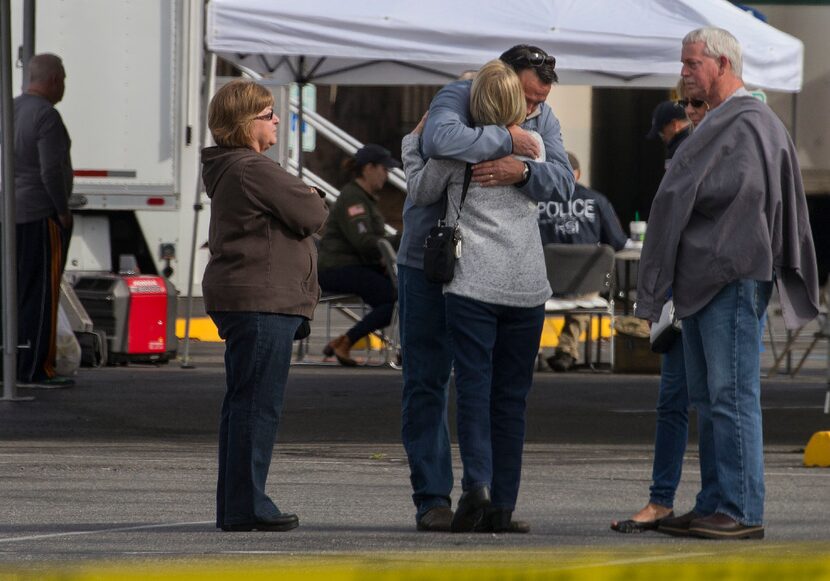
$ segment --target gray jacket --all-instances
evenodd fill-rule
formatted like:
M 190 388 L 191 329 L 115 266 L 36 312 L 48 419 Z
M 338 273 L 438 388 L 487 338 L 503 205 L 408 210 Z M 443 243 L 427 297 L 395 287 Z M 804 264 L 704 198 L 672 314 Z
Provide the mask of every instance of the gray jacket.
M 431 159 L 425 164 L 419 153 L 418 136 L 411 134 L 403 138 L 402 155 L 410 197 L 414 204 L 441 204 L 442 193 L 448 188 L 450 203 L 448 222 L 452 224 L 459 222 L 461 234 L 461 254 L 457 263 L 453 280 L 445 286 L 445 291 L 489 303 L 518 307 L 534 307 L 542 304 L 551 296 L 537 220 L 537 203 L 513 186 L 493 187 L 481 187 L 471 182 L 459 220 L 457 211 L 460 202 L 465 164 L 459 161 Z
M 785 323 L 788 328 L 799 328 L 814 318 L 819 310 L 816 261 L 807 208 L 795 147 L 781 122 L 766 105 L 751 97 L 736 96 L 714 109 L 677 151 L 660 185 L 651 209 L 649 226 L 640 263 L 636 315 L 657 322 L 668 288 L 672 287 L 677 316 L 682 319 L 700 311 L 726 284 L 743 279 L 767 281 L 775 279 L 779 290 Z
M 68 213 L 68 200 L 72 192 L 73 172 L 70 156 L 71 141 L 60 114 L 48 100 L 40 96 L 24 94 L 14 98 L 15 154 L 15 179 L 16 223 L 26 223 Z

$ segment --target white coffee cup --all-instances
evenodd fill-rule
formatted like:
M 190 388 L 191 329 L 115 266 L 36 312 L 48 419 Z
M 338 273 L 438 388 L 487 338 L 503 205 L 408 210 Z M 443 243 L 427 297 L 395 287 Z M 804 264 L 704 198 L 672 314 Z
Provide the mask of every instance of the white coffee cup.
M 643 242 L 645 238 L 646 229 L 647 223 L 644 221 L 630 221 L 630 232 L 631 240 L 635 242 Z

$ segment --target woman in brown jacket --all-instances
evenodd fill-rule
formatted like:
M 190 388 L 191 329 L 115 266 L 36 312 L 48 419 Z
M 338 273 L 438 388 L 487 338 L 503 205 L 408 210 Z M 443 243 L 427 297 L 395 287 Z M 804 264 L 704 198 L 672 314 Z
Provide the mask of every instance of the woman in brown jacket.
M 295 334 L 312 315 L 319 297 L 315 246 L 311 237 L 324 223 L 329 212 L 317 192 L 261 153 L 276 143 L 276 129 L 280 119 L 273 112 L 274 99 L 267 89 L 250 81 L 236 80 L 222 87 L 210 102 L 208 124 L 217 146 L 202 150 L 202 175 L 211 204 L 209 243 L 211 257 L 203 278 L 204 305 L 226 343 L 225 361 L 227 389 L 221 410 L 219 444 L 219 471 L 217 489 L 217 527 L 226 531 L 291 530 L 300 524 L 297 515 L 281 512 L 264 490 L 277 431 Z

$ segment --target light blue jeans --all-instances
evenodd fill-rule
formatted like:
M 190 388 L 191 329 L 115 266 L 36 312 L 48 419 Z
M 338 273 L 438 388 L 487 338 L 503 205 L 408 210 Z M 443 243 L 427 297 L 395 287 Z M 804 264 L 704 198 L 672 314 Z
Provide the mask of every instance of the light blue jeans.
M 768 304 L 772 286 L 771 281 L 740 280 L 727 285 L 704 307 L 692 316 L 683 319 L 683 340 L 690 400 L 698 412 L 699 431 L 702 441 L 711 438 L 711 449 L 701 447 L 701 470 L 713 457 L 717 481 L 717 504 L 714 511 L 728 516 L 745 525 L 758 525 L 764 521 L 764 478 L 762 420 L 760 400 L 760 347 L 762 328 L 761 320 Z

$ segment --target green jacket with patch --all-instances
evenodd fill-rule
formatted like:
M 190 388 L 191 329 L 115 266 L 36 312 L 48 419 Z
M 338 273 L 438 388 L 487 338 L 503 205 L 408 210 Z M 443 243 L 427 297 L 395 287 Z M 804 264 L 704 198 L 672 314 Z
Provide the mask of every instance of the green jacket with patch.
M 320 243 L 318 269 L 323 269 L 357 265 L 369 265 L 373 266 L 381 264 L 380 255 L 377 245 L 378 240 L 384 237 L 384 220 L 377 206 L 375 198 L 360 187 L 356 182 L 352 181 L 343 188 L 336 203 L 331 207 L 325 233 Z

